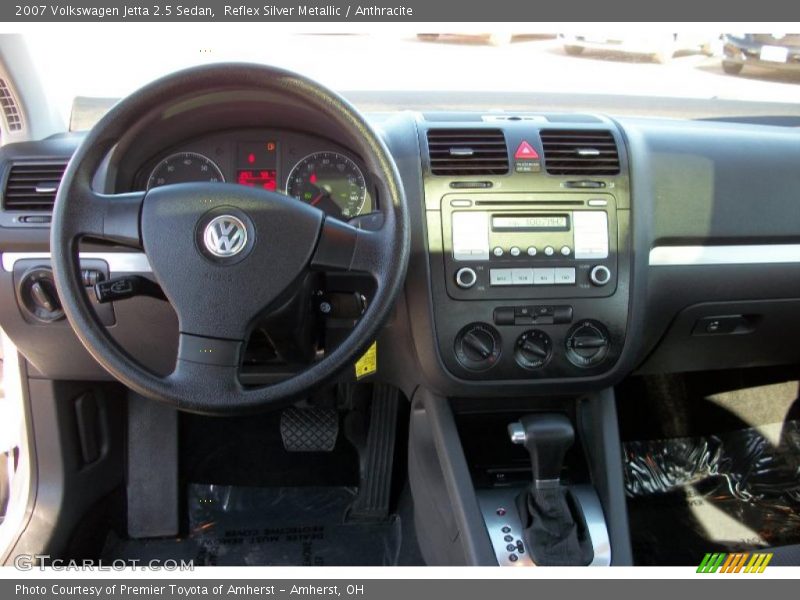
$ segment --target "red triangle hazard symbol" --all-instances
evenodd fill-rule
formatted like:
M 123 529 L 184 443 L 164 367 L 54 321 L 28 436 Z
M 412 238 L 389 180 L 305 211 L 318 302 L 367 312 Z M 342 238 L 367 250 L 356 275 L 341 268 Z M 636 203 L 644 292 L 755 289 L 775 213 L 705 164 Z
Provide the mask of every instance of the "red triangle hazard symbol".
M 514 158 L 517 159 L 527 159 L 531 160 L 540 158 L 537 152 L 527 141 L 522 141 L 515 153 Z

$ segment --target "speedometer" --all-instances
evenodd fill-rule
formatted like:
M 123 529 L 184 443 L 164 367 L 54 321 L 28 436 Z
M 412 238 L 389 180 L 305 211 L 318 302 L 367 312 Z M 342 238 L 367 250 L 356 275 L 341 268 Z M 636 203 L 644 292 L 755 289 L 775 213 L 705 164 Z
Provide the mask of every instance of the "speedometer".
M 180 152 L 166 157 L 155 166 L 148 179 L 147 190 L 160 186 L 179 183 L 198 182 L 225 182 L 224 177 L 218 165 L 209 158 L 201 154 L 193 152 Z
M 292 168 L 287 181 L 287 194 L 310 204 L 337 218 L 352 218 L 362 213 L 366 198 L 366 182 L 363 174 L 354 161 L 340 153 L 329 151 L 324 151 L 311 154 L 300 161 Z

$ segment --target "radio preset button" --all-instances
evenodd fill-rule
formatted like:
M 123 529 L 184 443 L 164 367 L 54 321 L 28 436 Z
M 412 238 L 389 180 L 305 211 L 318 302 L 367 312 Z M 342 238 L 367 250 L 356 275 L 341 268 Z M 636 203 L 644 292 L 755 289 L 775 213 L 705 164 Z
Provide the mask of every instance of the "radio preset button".
M 516 257 L 520 255 L 520 248 L 519 248 L 515 246 L 510 248 L 509 252 L 512 256 Z
M 544 254 L 547 256 L 553 256 L 555 252 L 554 248 L 551 246 L 546 246 L 544 249 Z
M 536 247 L 532 246 L 531 246 L 527 248 L 527 254 L 532 257 L 537 255 L 537 251 Z
M 516 268 L 512 270 L 512 281 L 513 285 L 533 285 L 534 270 L 529 268 L 520 269 Z
M 499 257 L 503 256 L 504 252 L 503 248 L 498 246 L 493 249 L 493 252 L 494 256 Z
M 563 256 L 570 256 L 571 252 L 571 250 L 569 246 L 562 246 L 562 249 L 561 247 L 560 251 Z
M 576 282 L 576 273 L 575 268 L 568 267 L 570 268 L 555 268 L 555 283 L 559 285 L 574 285 Z
M 551 285 L 555 284 L 555 268 L 535 268 L 534 271 L 534 285 Z
M 456 272 L 455 279 L 458 286 L 463 289 L 468 289 L 475 285 L 477 278 L 477 273 L 471 268 L 465 267 L 460 269 Z
M 490 269 L 490 285 L 495 286 L 512 285 L 512 269 Z

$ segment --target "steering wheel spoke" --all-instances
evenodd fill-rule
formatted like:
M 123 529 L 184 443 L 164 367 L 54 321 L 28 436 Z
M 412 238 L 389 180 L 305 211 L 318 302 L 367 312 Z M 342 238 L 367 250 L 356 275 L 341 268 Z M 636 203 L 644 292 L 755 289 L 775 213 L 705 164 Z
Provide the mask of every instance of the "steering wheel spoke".
M 179 340 L 178 361 L 207 365 L 229 367 L 239 367 L 241 352 L 244 342 L 240 340 L 233 340 L 181 333 Z
M 221 402 L 234 397 L 242 390 L 238 380 L 239 365 L 244 342 L 240 340 L 228 340 L 181 333 L 177 358 L 174 370 L 168 377 L 168 381 L 181 396 L 188 396 L 186 404 L 191 406 L 191 398 L 199 388 L 204 388 L 204 393 L 218 398 Z
M 73 220 L 72 227 L 73 232 L 76 237 L 89 237 L 108 241 L 136 249 L 142 249 L 140 218 L 145 192 L 135 192 L 119 194 L 100 194 L 89 189 L 81 196 L 80 201 L 74 203 L 75 210 L 71 216 Z
M 214 365 L 178 359 L 174 370 L 166 379 L 168 384 L 176 395 L 183 398 L 183 404 L 184 408 L 200 410 L 208 410 L 209 407 L 200 401 L 195 404 L 194 400 L 203 397 L 211 397 L 215 399 L 215 404 L 224 405 L 231 404 L 233 399 L 238 397 L 241 393 L 242 388 L 238 378 L 238 367 L 229 365 Z M 197 392 L 198 388 L 204 389 L 202 395 Z
M 380 276 L 385 250 L 386 242 L 383 229 L 375 230 L 362 229 L 333 218 L 325 218 L 319 242 L 311 262 L 311 268 L 319 270 L 350 271 L 367 273 L 376 277 Z

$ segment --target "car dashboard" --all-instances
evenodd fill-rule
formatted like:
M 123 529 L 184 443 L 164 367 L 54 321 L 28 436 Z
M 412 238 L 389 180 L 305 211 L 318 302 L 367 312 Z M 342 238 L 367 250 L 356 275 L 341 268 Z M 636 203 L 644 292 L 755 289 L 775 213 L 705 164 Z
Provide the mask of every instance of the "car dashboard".
M 411 220 L 411 259 L 404 293 L 379 337 L 378 377 L 409 392 L 422 384 L 445 396 L 483 398 L 576 393 L 605 388 L 636 372 L 671 372 L 796 363 L 800 357 L 797 346 L 786 341 L 800 334 L 800 146 L 793 128 L 706 121 L 615 118 L 598 115 L 529 113 L 403 112 L 368 115 L 394 157 L 403 182 Z M 336 128 L 277 99 L 230 95 L 159 108 L 113 150 L 95 179 L 95 187 L 113 193 L 189 181 L 220 181 L 277 190 L 344 220 L 371 214 L 380 203 L 374 176 Z M 0 151 L 0 185 L 4 191 L 0 225 L 0 324 L 29 361 L 32 375 L 55 379 L 104 379 L 108 377 L 79 343 L 64 319 L 41 313 L 30 274 L 48 270 L 49 213 L 58 179 L 82 134 L 71 134 L 5 146 Z M 153 370 L 168 373 L 177 348 L 177 324 L 168 304 L 148 297 L 96 307 L 100 318 L 123 347 Z M 146 258 L 123 248 L 87 242 L 81 249 L 82 266 L 101 278 L 130 272 L 152 277 Z M 356 281 L 333 286 L 369 298 L 368 284 Z

